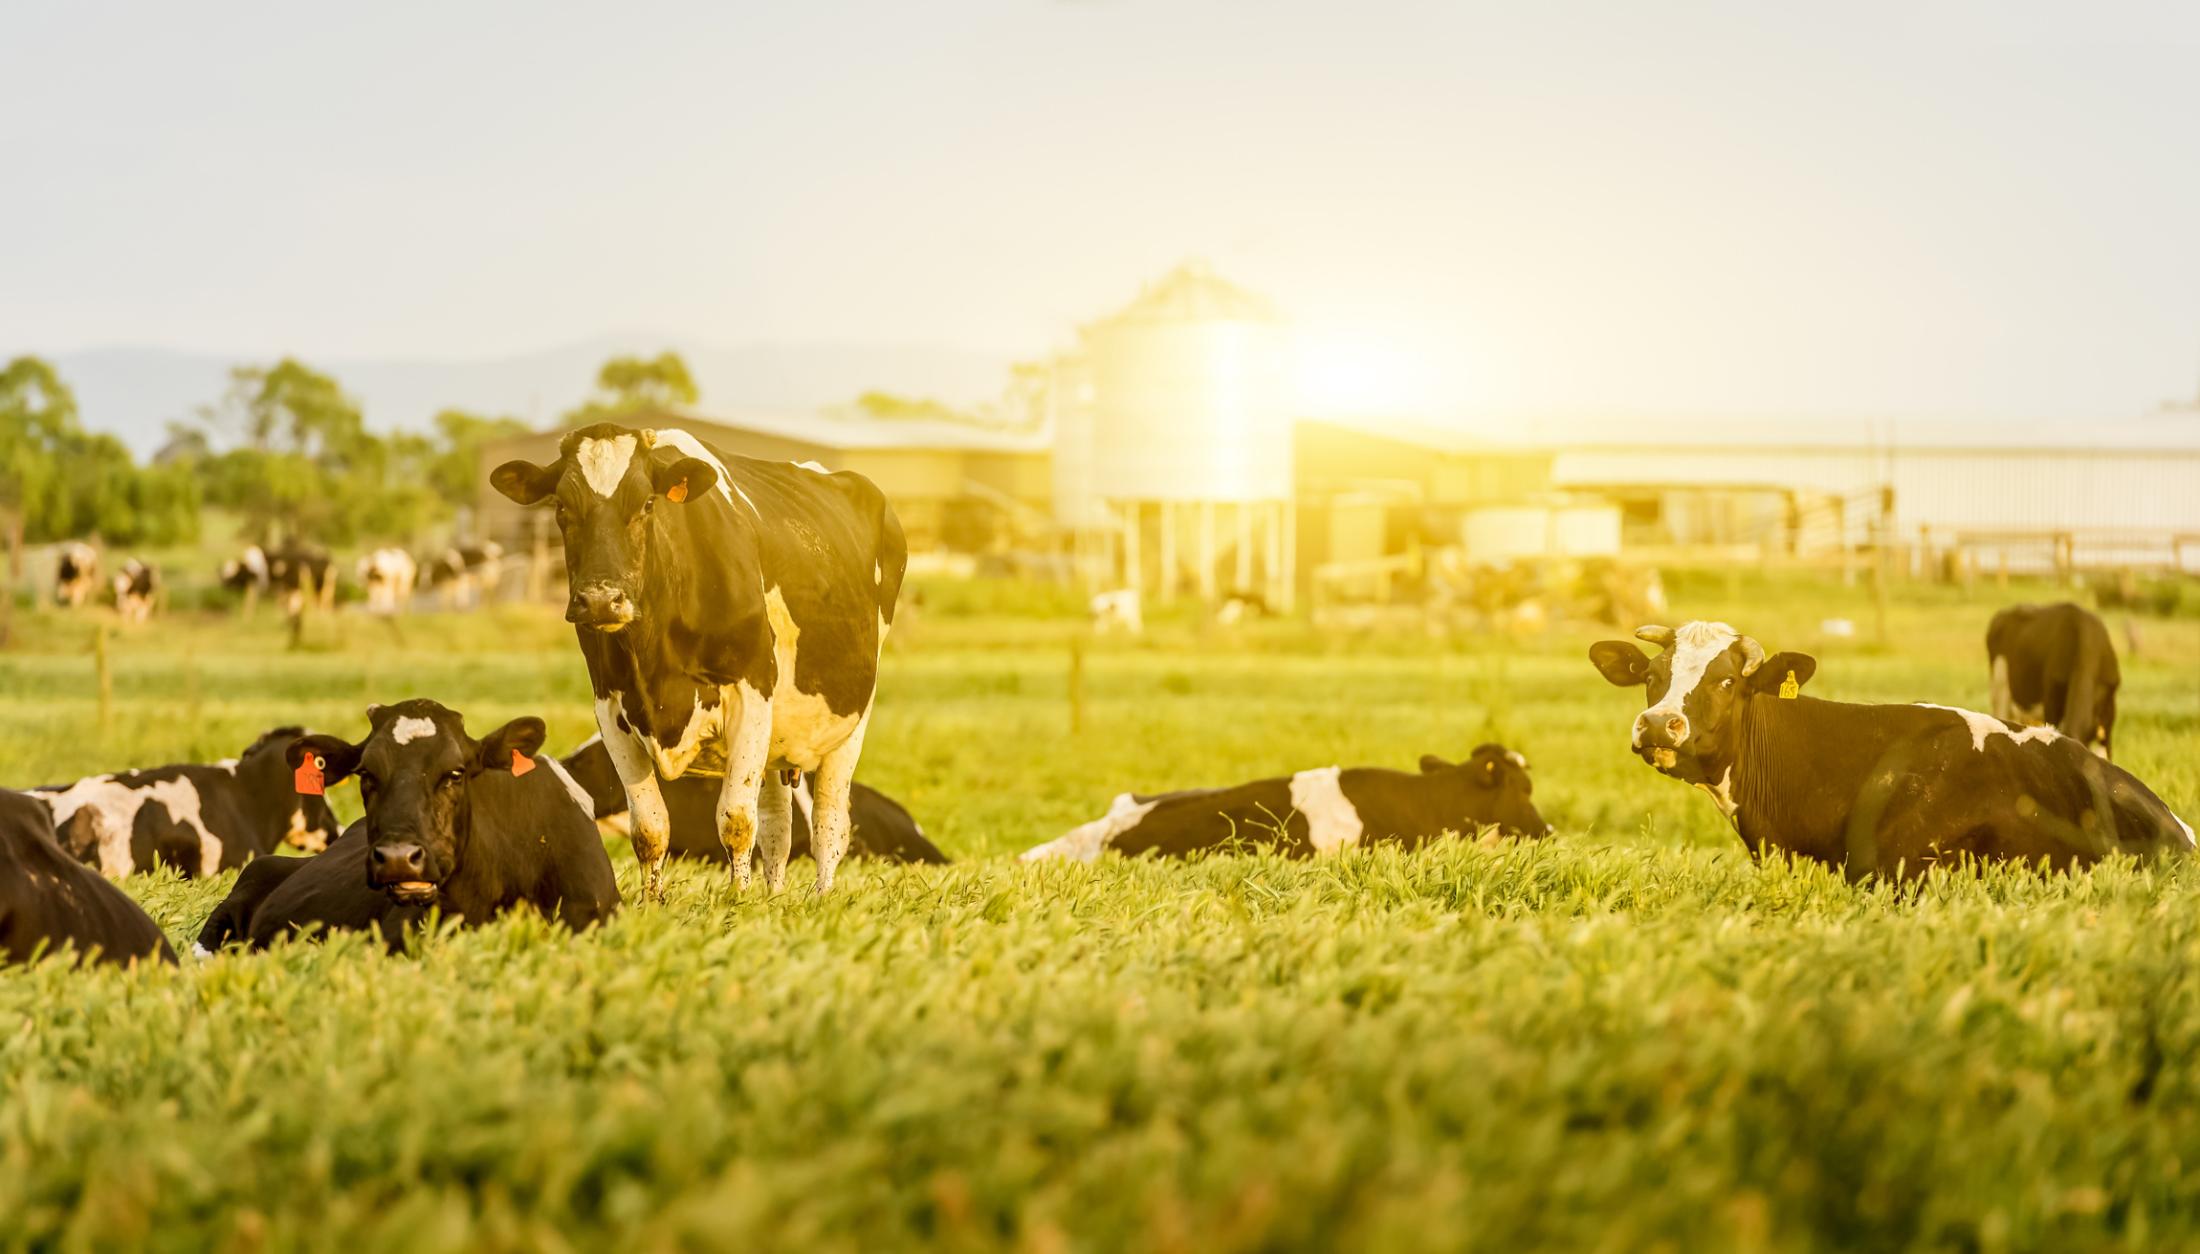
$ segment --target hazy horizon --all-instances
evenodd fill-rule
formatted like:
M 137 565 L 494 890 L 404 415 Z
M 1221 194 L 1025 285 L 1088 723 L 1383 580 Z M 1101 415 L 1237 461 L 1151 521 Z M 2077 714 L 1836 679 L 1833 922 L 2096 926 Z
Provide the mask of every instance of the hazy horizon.
M 1688 21 L 1618 3 L 1567 7 L 1095 3 L 823 4 L 751 11 L 673 2 L 545 18 L 536 7 L 398 4 L 333 15 L 251 3 L 115 9 L 34 3 L 0 49 L 0 131 L 28 193 L 0 198 L 0 356 L 135 347 L 253 359 L 483 361 L 616 337 L 739 346 L 886 346 L 1025 357 L 1051 350 L 1192 256 L 1278 302 L 1340 383 L 1309 409 L 1427 417 L 1576 412 L 2091 418 L 2136 415 L 2200 386 L 2199 12 L 2188 7 L 1850 6 L 1834 12 L 1700 5 Z

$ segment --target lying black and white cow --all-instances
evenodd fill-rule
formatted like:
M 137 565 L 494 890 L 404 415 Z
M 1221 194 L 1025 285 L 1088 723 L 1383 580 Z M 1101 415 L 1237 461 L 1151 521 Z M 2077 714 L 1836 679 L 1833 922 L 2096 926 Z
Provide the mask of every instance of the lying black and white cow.
M 908 863 L 946 864 L 950 860 L 930 841 L 907 810 L 891 798 L 855 780 L 850 787 L 851 829 L 850 856 Z M 670 820 L 671 856 L 725 861 L 728 855 L 716 832 L 717 782 L 699 777 L 685 777 L 661 785 Z M 568 772 L 592 798 L 599 825 L 629 835 L 627 795 L 599 735 L 589 739 L 562 760 Z M 793 786 L 791 857 L 809 856 L 815 802 L 807 776 L 798 777 Z
M 765 883 L 780 888 L 790 847 L 792 796 L 779 770 L 815 772 L 817 890 L 828 891 L 849 840 L 851 782 L 868 726 L 884 635 L 893 618 L 907 558 L 900 522 L 878 487 L 858 474 L 724 455 L 682 430 L 636 430 L 602 423 L 569 433 L 553 465 L 508 461 L 491 474 L 494 487 L 523 506 L 553 500 L 568 562 L 569 610 L 592 681 L 599 729 L 627 792 L 633 817 L 633 844 L 650 897 L 659 897 L 671 826 L 660 783 L 691 775 L 723 778 L 715 821 L 740 886 L 748 884 L 751 847 L 760 835 Z
M 609 917 L 621 904 L 615 878 L 593 819 L 591 799 L 554 758 L 537 757 L 545 729 L 539 718 L 516 718 L 480 741 L 467 736 L 461 715 L 433 701 L 419 699 L 368 709 L 371 732 L 359 745 L 331 736 L 309 736 L 294 743 L 288 753 L 300 787 L 312 791 L 357 774 L 366 814 L 322 854 L 311 859 L 269 859 L 247 868 L 202 930 L 198 945 L 209 951 L 240 940 L 256 948 L 315 925 L 335 930 L 378 929 L 393 946 L 432 907 L 471 926 L 524 906 L 578 931 Z
M 452 546 L 421 561 L 422 577 L 427 587 L 442 590 L 447 608 L 456 609 L 477 605 L 486 597 L 493 597 L 501 582 L 504 548 L 493 540 Z
M 2180 855 L 2193 849 L 2193 832 L 2142 783 L 2051 728 L 2022 728 L 1976 712 L 1933 705 L 1856 705 L 1800 696 L 1817 667 L 1814 658 L 1793 652 L 1772 653 L 1724 623 L 1692 622 L 1679 628 L 1643 627 L 1637 637 L 1666 647 L 1655 659 L 1627 641 L 1600 641 L 1589 653 L 1598 671 L 1615 686 L 1646 688 L 1648 705 L 1633 721 L 1631 748 L 1661 772 L 1707 791 L 1755 855 L 1774 849 L 1844 868 L 1852 877 L 1886 871 L 1914 877 L 1943 860 L 2043 860 L 2056 868 L 2090 864 L 2107 854 Z
M 2001 610 L 1991 621 L 1986 640 L 1990 666 L 1992 710 L 1997 718 L 2022 724 L 2051 726 L 2109 758 L 2121 671 L 2109 632 L 2098 616 L 2072 603 L 2042 606 L 2023 605 Z
M 1489 826 L 1510 837 L 1542 837 L 1551 831 L 1532 802 L 1532 786 L 1525 757 L 1500 745 L 1484 744 L 1456 765 L 1432 754 L 1421 758 L 1419 773 L 1367 767 L 1314 769 L 1231 787 L 1115 797 L 1107 814 L 1022 854 L 1024 862 L 1057 858 L 1091 861 L 1108 849 L 1133 856 L 1147 852 L 1172 857 L 1241 845 L 1267 847 L 1293 857 L 1310 857 L 1366 845 L 1396 844 L 1412 849 L 1447 833 L 1468 833 Z
M 273 851 L 280 844 L 303 850 L 321 850 L 340 828 L 323 799 L 295 795 L 284 753 L 305 731 L 285 726 L 262 734 L 237 758 L 210 765 L 184 764 L 89 777 L 69 785 L 34 789 L 28 794 L 46 803 L 64 848 L 113 879 L 160 865 L 176 867 L 185 877 L 207 877 Z
M 412 556 L 402 547 L 388 546 L 373 550 L 361 557 L 357 565 L 357 576 L 365 593 L 367 610 L 375 615 L 388 616 L 400 613 L 409 607 L 418 577 L 418 568 Z
M 157 924 L 120 889 L 74 859 L 54 841 L 52 820 L 44 804 L 24 794 L 0 791 L 0 961 L 23 963 L 42 953 L 70 949 L 81 959 L 124 964 L 142 959 L 175 962 L 175 955 Z
M 81 541 L 70 541 L 59 546 L 56 554 L 55 603 L 72 608 L 81 608 L 90 597 L 97 583 L 100 563 L 97 549 Z
M 133 556 L 111 580 L 111 587 L 117 611 L 124 621 L 141 623 L 149 620 L 158 598 L 160 581 L 157 569 Z
M 222 585 L 234 591 L 246 591 L 258 594 L 280 593 L 287 613 L 294 618 L 311 600 L 324 610 L 333 607 L 336 589 L 335 567 L 327 549 L 291 539 L 271 552 L 256 544 L 247 547 L 240 557 L 223 562 L 220 572 Z

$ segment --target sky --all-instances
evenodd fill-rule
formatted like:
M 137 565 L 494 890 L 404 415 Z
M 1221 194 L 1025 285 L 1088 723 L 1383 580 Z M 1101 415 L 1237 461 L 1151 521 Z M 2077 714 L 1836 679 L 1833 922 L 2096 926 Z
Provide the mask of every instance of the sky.
M 1290 314 L 1330 408 L 1407 412 L 1432 421 L 1565 412 L 1763 417 L 2123 418 L 2200 387 L 2200 4 L 1300 3 L 1290 0 L 978 0 L 637 3 L 112 4 L 16 0 L 0 60 L 0 356 L 122 345 L 315 358 L 493 356 L 630 331 L 722 344 L 918 344 L 1032 355 L 1061 345 L 1175 263 L 1199 257 Z

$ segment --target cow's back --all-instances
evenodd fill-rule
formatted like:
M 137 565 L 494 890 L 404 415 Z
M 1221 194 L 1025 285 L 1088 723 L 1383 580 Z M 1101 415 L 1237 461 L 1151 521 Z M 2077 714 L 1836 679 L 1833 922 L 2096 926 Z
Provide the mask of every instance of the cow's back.
M 10 961 L 22 962 L 38 952 L 69 946 L 81 955 L 97 952 L 98 961 L 124 963 L 142 958 L 174 962 L 174 953 L 160 929 L 138 905 L 113 884 L 68 854 L 54 839 L 51 812 L 43 802 L 16 792 L 0 792 L 0 954 Z

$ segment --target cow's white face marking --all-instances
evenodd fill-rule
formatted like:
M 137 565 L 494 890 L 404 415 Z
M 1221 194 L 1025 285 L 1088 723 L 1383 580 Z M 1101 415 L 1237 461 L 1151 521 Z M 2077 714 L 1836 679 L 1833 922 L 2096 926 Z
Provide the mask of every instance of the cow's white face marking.
M 1637 717 L 1634 744 L 1639 747 L 1641 727 L 1683 716 L 1683 703 L 1701 681 L 1708 666 L 1740 639 L 1739 633 L 1727 623 L 1699 622 L 1685 624 L 1676 630 L 1676 637 L 1671 649 L 1671 679 L 1664 697 Z M 1689 736 L 1685 733 L 1676 739 L 1676 744 L 1685 744 Z
M 536 758 L 538 765 L 546 766 L 561 783 L 585 817 L 593 817 L 595 810 L 594 799 L 568 772 L 562 762 L 553 756 L 545 754 Z
M 799 468 L 823 475 L 828 475 L 832 473 L 829 469 L 813 460 L 805 460 L 793 463 Z
M 2029 743 L 2050 743 L 2064 738 L 2056 728 L 2045 726 L 2028 727 L 2012 732 L 2005 723 L 1989 715 L 1960 708 L 1928 703 L 1918 703 L 1919 707 L 1953 713 L 1966 723 L 1971 734 L 1975 751 L 1983 752 L 1989 737 L 2001 734 L 2020 746 Z
M 839 715 L 833 712 L 822 696 L 799 691 L 795 684 L 800 628 L 792 618 L 781 589 L 773 587 L 765 591 L 766 614 L 773 631 L 777 676 L 770 700 L 773 713 L 769 761 L 808 771 L 817 769 L 825 755 L 847 740 L 861 722 L 862 714 Z
M 392 724 L 391 733 L 393 741 L 400 746 L 409 744 L 416 740 L 436 735 L 436 726 L 430 718 L 402 716 Z
M 1095 861 L 1114 840 L 1137 826 L 1160 803 L 1158 799 L 1138 804 L 1129 793 L 1115 797 L 1106 815 L 1073 829 L 1059 838 L 1028 850 L 1020 856 L 1020 861 L 1027 862 L 1055 859 L 1089 862 Z
M 1295 773 L 1290 782 L 1291 807 L 1307 819 L 1309 839 L 1318 854 L 1328 854 L 1358 843 L 1364 833 L 1364 826 L 1356 809 L 1341 791 L 1339 766 L 1329 767 Z
M 586 483 L 598 496 L 607 499 L 614 494 L 627 473 L 638 444 L 637 437 L 631 434 L 623 434 L 609 439 L 596 438 L 582 439 L 575 447 L 573 457 Z

